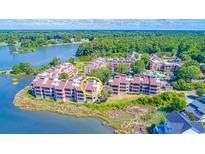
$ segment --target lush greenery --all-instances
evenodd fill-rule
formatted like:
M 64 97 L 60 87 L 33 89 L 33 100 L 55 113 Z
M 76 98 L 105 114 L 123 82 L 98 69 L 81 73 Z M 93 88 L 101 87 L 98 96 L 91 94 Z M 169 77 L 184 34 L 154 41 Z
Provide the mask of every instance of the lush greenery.
M 77 53 L 78 56 L 86 55 L 101 56 L 109 56 L 121 54 L 121 55 L 125 55 L 130 51 L 141 53 L 146 53 L 150 54 L 155 53 L 158 55 L 174 56 L 175 55 L 181 59 L 185 60 L 186 59 L 192 59 L 204 64 L 205 57 L 205 53 L 204 55 L 205 49 L 205 32 L 159 32 L 161 31 L 155 32 L 140 32 L 132 31 L 130 32 L 99 32 L 95 35 L 95 39 L 89 42 L 82 43 Z
M 145 64 L 143 60 L 139 60 L 134 62 L 131 64 L 132 71 L 136 74 L 137 74 L 141 73 L 145 71 Z
M 35 74 L 36 72 L 36 70 L 31 64 L 27 63 L 21 63 L 14 65 L 12 68 L 12 69 L 11 73 L 16 75 L 17 74 L 23 74 L 21 73 L 28 74 Z
M 129 72 L 129 68 L 127 64 L 117 64 L 115 68 L 115 72 L 120 73 L 125 73 Z
M 90 40 L 92 40 L 94 36 L 86 32 L 71 32 L 65 31 L 46 31 L 38 30 L 40 31 L 35 31 L 29 30 L 31 31 L 4 31 L 0 32 L 0 44 L 5 44 L 10 46 L 13 50 L 17 50 L 18 52 L 33 51 L 37 48 L 51 45 L 67 43 L 72 43 L 79 42 L 82 40 L 80 39 L 86 38 Z
M 100 79 L 103 83 L 107 83 L 113 75 L 112 71 L 108 68 L 107 67 L 103 67 L 101 68 L 93 69 L 91 72 L 91 76 L 94 76 Z
M 109 87 L 104 87 L 101 93 L 100 94 L 99 99 L 97 103 L 102 103 L 107 101 L 108 99 L 112 94 L 112 89 Z
M 75 62 L 75 58 L 74 57 L 70 57 L 68 61 L 70 63 L 74 64 Z
M 205 95 L 205 88 L 203 89 L 198 89 L 197 88 L 196 93 L 198 96 L 202 96 Z
M 0 74 L 4 74 L 9 73 L 14 75 L 25 74 L 32 74 L 36 75 L 36 74 L 40 72 L 38 71 L 43 71 L 49 68 L 50 67 L 55 66 L 62 63 L 62 60 L 60 58 L 56 57 L 54 57 L 48 65 L 43 65 L 42 67 L 38 68 L 34 67 L 29 63 L 23 63 L 15 64 L 12 68 L 11 70 L 1 71 Z M 63 78 L 67 77 L 66 76 L 63 72 L 62 77 Z
M 0 43 L 7 44 L 11 46 L 25 50 L 27 50 L 38 47 L 41 47 L 54 44 L 67 43 L 78 42 L 85 38 L 89 40 L 83 42 L 77 52 L 77 56 L 93 56 L 91 57 L 100 56 L 127 56 L 130 51 L 133 51 L 139 53 L 146 53 L 150 54 L 154 53 L 158 55 L 175 56 L 183 60 L 193 59 L 201 63 L 205 63 L 205 32 L 168 32 L 158 31 L 154 32 L 124 31 L 61 31 L 53 31 L 49 30 L 39 31 L 30 31 L 2 31 L 0 34 Z
M 201 65 L 200 68 L 203 74 L 204 72 L 205 74 L 205 65 Z
M 205 82 L 195 82 L 191 83 L 184 81 L 186 80 L 180 79 L 177 81 L 172 82 L 172 86 L 177 90 L 186 90 L 184 91 L 190 90 L 194 90 L 200 88 L 205 88 Z
M 148 68 L 149 64 L 150 58 L 149 54 L 146 53 L 141 56 L 141 60 L 144 61 L 145 67 Z
M 50 66 L 54 66 L 58 65 L 62 63 L 61 59 L 57 57 L 54 57 L 50 63 L 49 62 Z
M 60 80 L 64 79 L 65 80 L 69 78 L 69 77 L 68 73 L 64 72 L 63 72 L 59 74 L 59 78 Z
M 184 93 L 169 92 L 165 92 L 158 95 L 152 96 L 143 96 L 138 98 L 134 100 L 122 99 L 120 100 L 116 103 L 110 103 L 112 102 L 98 104 L 94 103 L 86 103 L 85 106 L 96 109 L 100 110 L 115 109 L 120 109 L 132 104 L 134 105 L 138 104 L 147 105 L 151 105 L 161 109 L 161 110 L 169 112 L 170 111 L 174 110 L 181 111 L 185 109 L 186 108 L 186 104 L 185 97 Z
M 178 68 L 175 74 L 177 79 L 182 79 L 186 81 L 186 82 L 190 82 L 194 79 L 200 79 L 202 76 L 202 74 L 200 70 L 197 66 L 193 66 L 194 65 L 190 66 L 185 66 L 179 67 L 179 70 Z

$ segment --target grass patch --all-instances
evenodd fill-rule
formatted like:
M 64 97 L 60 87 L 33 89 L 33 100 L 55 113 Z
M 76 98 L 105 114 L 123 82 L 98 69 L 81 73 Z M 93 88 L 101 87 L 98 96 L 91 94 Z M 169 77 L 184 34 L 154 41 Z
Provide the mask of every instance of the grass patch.
M 122 123 L 132 120 L 134 117 L 134 115 L 129 113 L 123 112 L 121 113 L 120 114 L 117 118 L 110 120 L 110 124 L 115 128 L 120 128 L 122 124 Z
M 0 46 L 7 46 L 8 44 L 9 43 L 1 42 L 0 41 Z

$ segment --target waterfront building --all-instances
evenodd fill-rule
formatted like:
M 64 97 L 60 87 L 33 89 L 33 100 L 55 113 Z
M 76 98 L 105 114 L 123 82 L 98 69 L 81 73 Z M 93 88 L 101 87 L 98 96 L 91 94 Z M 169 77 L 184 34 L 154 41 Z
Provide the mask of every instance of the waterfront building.
M 82 80 L 82 77 L 77 77 L 75 69 L 72 64 L 68 63 L 64 63 L 56 66 L 57 67 L 52 67 L 45 71 L 37 75 L 31 84 L 33 95 L 39 98 L 43 98 L 52 99 L 59 101 L 70 101 L 85 102 L 85 101 L 94 102 L 98 100 L 98 96 L 89 96 L 84 94 L 80 87 L 80 84 Z M 149 76 L 145 73 L 141 75 L 134 75 L 133 77 L 129 77 L 124 74 L 122 74 L 115 76 L 110 80 L 108 84 L 113 90 L 113 94 L 117 95 L 121 92 L 126 93 L 133 92 L 137 92 L 145 94 L 157 94 L 159 91 L 160 84 L 159 80 L 153 77 Z M 100 90 L 100 84 L 97 80 L 90 79 L 83 83 L 82 88 L 89 94 L 94 94 Z M 67 72 L 70 78 L 66 80 L 59 80 L 59 74 L 63 72 Z M 103 61 L 103 59 L 99 59 L 99 61 Z
M 94 102 L 96 101 L 98 97 L 96 96 L 86 96 L 80 88 L 80 84 L 82 79 L 81 77 L 76 77 L 76 73 L 75 69 L 72 64 L 68 63 L 64 63 L 64 64 L 57 65 L 56 67 L 52 67 L 45 71 L 37 75 L 31 84 L 33 93 L 36 97 L 41 98 L 53 99 L 59 101 L 69 101 L 86 102 L 84 101 Z M 95 80 L 88 79 L 83 85 L 83 88 L 87 93 L 92 94 L 96 93 L 99 89 L 100 88 L 100 84 Z M 61 73 L 64 72 L 68 73 L 70 79 L 66 80 L 59 80 L 58 78 L 60 73 Z
M 86 102 L 84 101 L 95 102 L 98 98 L 98 96 L 86 96 L 80 88 L 80 85 L 82 78 L 76 78 L 69 80 L 64 81 L 62 80 L 54 79 L 42 78 L 44 79 L 40 78 L 38 79 L 34 79 L 31 85 L 32 86 L 32 90 L 34 95 L 39 98 L 44 98 L 53 99 L 57 101 L 69 101 Z M 100 84 L 95 80 L 90 79 L 85 82 L 84 81 L 83 88 L 87 93 L 91 94 L 95 94 L 100 88 Z
M 121 92 L 127 93 L 130 92 L 136 93 L 151 94 L 155 94 L 159 93 L 160 84 L 160 80 L 156 79 L 156 78 L 145 75 L 134 75 L 134 77 L 127 77 L 126 75 L 122 74 L 118 75 L 120 76 L 116 76 L 108 82 L 113 91 L 114 92 L 112 93 L 117 95 Z

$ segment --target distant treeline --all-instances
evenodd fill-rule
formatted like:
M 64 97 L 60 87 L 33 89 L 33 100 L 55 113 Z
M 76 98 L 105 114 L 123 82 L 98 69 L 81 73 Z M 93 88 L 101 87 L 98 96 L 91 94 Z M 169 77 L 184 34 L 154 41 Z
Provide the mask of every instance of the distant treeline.
M 160 56 L 175 56 L 183 60 L 193 59 L 201 63 L 205 63 L 205 32 L 113 32 L 105 33 L 99 33 L 95 35 L 93 41 L 87 42 L 82 43 L 80 47 L 77 52 L 77 56 L 84 56 L 88 55 L 99 56 L 125 56 L 132 51 L 140 53 L 158 54 Z

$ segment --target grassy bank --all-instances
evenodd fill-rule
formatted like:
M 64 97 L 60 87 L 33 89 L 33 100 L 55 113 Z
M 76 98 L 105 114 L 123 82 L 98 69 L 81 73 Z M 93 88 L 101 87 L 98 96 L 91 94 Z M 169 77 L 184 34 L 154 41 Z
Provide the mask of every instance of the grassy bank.
M 128 105 L 122 108 L 117 108 L 111 105 L 111 107 L 103 108 L 102 109 L 101 104 L 98 104 L 101 107 L 96 107 L 97 104 L 91 103 L 79 104 L 80 103 L 70 102 L 57 102 L 53 100 L 45 99 L 38 99 L 34 97 L 29 93 L 30 87 L 26 87 L 26 88 L 22 90 L 15 96 L 14 103 L 17 106 L 22 109 L 36 111 L 43 110 L 50 111 L 62 114 L 69 115 L 77 117 L 94 117 L 99 118 L 104 121 L 102 122 L 105 124 L 116 129 L 116 133 L 146 133 L 148 128 L 153 124 L 150 123 L 150 119 L 145 119 L 144 117 L 150 113 L 154 113 L 155 112 L 155 108 L 153 106 L 149 105 L 133 105 L 128 103 L 128 100 L 124 99 L 121 100 L 121 102 L 129 104 Z M 118 104 L 119 100 L 114 101 L 114 100 L 111 102 L 106 102 L 105 104 L 109 106 L 109 104 Z
M 7 46 L 8 44 L 4 42 L 0 42 L 0 46 Z
M 0 70 L 0 75 L 5 75 L 10 74 L 11 70 L 12 69 L 7 69 L 9 70 Z

